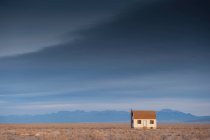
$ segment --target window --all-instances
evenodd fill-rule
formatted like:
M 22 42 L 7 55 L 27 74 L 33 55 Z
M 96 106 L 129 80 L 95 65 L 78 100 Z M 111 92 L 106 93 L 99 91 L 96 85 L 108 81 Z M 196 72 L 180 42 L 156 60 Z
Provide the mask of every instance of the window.
M 154 120 L 150 120 L 150 124 L 154 124 Z
M 140 124 L 141 124 L 141 120 L 138 120 L 137 123 Z

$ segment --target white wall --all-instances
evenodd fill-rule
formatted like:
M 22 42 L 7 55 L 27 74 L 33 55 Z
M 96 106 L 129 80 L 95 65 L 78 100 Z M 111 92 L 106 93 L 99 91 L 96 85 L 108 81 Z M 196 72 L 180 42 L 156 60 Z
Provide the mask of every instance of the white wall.
M 134 119 L 134 120 L 133 124 L 134 128 L 143 128 L 144 126 L 143 127 L 143 122 L 146 121 L 146 124 L 147 128 L 153 127 L 153 129 L 156 129 L 157 125 L 156 123 L 156 119 Z M 154 124 L 150 124 L 150 120 L 153 120 L 154 122 Z M 138 124 L 138 120 L 141 120 L 141 124 Z

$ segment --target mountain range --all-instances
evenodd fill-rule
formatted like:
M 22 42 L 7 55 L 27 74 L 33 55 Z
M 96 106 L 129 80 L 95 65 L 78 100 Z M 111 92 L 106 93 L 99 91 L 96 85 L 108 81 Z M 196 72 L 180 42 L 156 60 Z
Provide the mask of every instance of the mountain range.
M 75 111 L 61 111 L 54 113 L 47 114 L 31 115 L 16 115 L 0 116 L 0 123 L 75 123 L 94 122 L 98 123 L 115 122 L 129 122 L 130 120 L 130 113 L 125 111 L 108 110 L 102 111 L 91 111 L 87 112 L 85 111 L 77 110 Z M 161 123 L 163 122 L 168 123 L 210 123 L 210 116 L 196 116 L 189 113 L 184 113 L 182 112 L 169 109 L 162 109 L 164 110 L 157 111 L 157 121 Z

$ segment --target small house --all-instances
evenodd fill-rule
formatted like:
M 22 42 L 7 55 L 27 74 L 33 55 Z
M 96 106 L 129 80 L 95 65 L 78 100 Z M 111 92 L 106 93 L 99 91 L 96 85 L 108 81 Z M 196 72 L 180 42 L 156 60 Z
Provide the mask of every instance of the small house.
M 156 129 L 157 126 L 156 121 L 156 113 L 155 111 L 151 111 L 137 110 L 131 110 L 131 128 L 143 128 L 152 129 Z

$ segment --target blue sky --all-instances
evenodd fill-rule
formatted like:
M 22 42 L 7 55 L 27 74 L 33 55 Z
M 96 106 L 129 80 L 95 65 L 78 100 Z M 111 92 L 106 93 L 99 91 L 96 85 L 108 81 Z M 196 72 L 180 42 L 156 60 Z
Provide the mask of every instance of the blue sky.
M 197 115 L 210 115 L 210 105 L 209 101 L 210 97 L 210 46 L 210 21 L 209 16 L 210 12 L 209 8 L 210 4 L 207 0 L 200 1 L 196 0 L 171 0 L 173 1 L 161 0 L 148 1 L 140 0 L 112 0 L 100 1 L 94 0 L 86 1 L 48 0 L 44 1 L 38 0 L 22 0 L 18 1 L 12 0 L 0 1 L 0 16 L 1 17 L 0 28 L 0 115 L 15 114 L 34 114 L 54 112 L 62 110 L 113 110 L 148 109 L 159 110 L 165 108 L 169 108 L 191 113 Z

